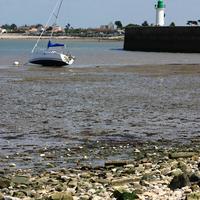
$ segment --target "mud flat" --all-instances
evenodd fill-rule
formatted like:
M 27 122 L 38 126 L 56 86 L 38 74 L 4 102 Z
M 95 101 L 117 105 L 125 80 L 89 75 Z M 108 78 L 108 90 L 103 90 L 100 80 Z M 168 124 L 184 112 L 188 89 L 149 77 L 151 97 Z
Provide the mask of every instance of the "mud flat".
M 199 195 L 200 176 L 199 172 L 200 164 L 200 127 L 199 106 L 200 65 L 162 65 L 158 66 L 93 67 L 89 68 L 45 68 L 25 66 L 21 67 L 7 67 L 0 69 L 0 96 L 1 110 L 0 123 L 0 199 L 103 199 L 119 199 L 129 195 L 131 200 L 136 196 L 140 199 L 194 199 Z

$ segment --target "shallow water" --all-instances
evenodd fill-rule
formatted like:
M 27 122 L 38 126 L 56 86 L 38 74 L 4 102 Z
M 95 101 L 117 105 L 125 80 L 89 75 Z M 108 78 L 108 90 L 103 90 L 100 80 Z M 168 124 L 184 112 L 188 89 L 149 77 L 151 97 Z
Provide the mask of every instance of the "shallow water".
M 132 65 L 155 64 L 169 64 L 174 63 L 178 64 L 189 63 L 200 63 L 200 58 L 199 54 L 192 54 L 170 53 L 163 53 L 141 52 L 137 52 L 123 51 L 123 42 L 103 41 L 105 42 L 87 41 L 64 41 L 64 42 L 72 55 L 76 56 L 76 60 L 72 67 L 99 66 L 113 66 Z M 22 64 L 27 63 L 30 57 L 30 52 L 34 45 L 35 41 L 33 40 L 0 40 L 0 65 L 2 66 L 12 65 L 15 60 L 19 61 Z M 42 48 L 46 46 L 46 40 L 40 44 L 39 42 L 39 48 L 42 47 Z

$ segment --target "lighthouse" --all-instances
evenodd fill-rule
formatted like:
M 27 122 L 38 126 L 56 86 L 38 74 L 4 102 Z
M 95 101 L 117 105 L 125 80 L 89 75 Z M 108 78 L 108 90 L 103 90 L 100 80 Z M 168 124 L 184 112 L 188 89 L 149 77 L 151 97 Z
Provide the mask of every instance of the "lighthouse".
M 156 11 L 156 25 L 159 26 L 164 26 L 165 22 L 165 5 L 163 1 L 164 0 L 158 0 L 157 4 L 155 5 Z

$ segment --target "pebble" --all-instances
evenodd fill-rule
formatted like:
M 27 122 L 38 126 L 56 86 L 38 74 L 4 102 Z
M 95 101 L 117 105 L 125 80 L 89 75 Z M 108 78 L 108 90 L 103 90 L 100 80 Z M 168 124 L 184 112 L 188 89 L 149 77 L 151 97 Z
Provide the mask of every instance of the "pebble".
M 9 167 L 14 167 L 12 168 L 16 167 L 16 164 L 15 163 L 11 163 L 10 162 Z

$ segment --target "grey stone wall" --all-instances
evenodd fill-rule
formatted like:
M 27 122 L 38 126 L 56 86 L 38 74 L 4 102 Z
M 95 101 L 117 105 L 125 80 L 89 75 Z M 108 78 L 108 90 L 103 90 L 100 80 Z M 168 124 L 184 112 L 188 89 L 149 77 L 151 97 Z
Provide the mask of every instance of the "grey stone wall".
M 134 27 L 132 28 L 126 28 L 125 33 L 124 50 L 139 51 L 165 52 L 176 52 L 195 53 L 199 53 L 200 51 L 200 27 Z

